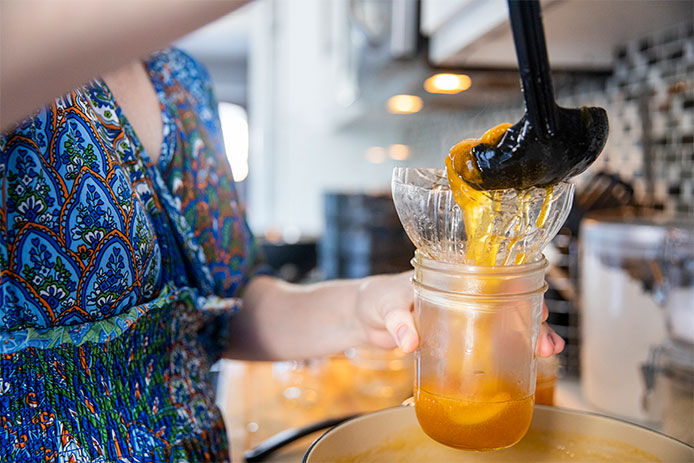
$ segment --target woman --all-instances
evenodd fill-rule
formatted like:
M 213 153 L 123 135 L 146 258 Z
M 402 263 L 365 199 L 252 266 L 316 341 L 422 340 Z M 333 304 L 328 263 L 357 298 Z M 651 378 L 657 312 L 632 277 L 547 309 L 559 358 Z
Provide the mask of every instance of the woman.
M 209 366 L 219 357 L 272 360 L 316 357 L 366 343 L 413 352 L 418 342 L 411 314 L 412 294 L 408 273 L 296 287 L 267 276 L 235 193 L 232 176 L 224 154 L 216 108 L 207 73 L 197 62 L 178 50 L 168 49 L 137 58 L 244 2 L 172 2 L 164 13 L 159 2 L 37 2 L 7 2 L 2 4 L 2 95 L 0 158 L 3 182 L 0 257 L 2 304 L 0 311 L 0 461 L 228 461 L 228 451 L 222 419 L 214 404 L 208 377 Z M 537 349 L 544 355 L 562 350 L 562 340 L 545 328 Z M 66 26 L 66 20 L 80 25 L 79 35 Z M 90 38 L 89 46 L 80 46 L 78 38 Z M 94 18 L 108 18 L 107 26 Z

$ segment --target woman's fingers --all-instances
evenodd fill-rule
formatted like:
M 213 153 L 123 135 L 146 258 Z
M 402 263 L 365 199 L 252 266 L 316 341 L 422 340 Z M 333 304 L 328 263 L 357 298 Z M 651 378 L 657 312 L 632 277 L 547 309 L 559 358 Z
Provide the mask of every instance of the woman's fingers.
M 418 336 L 414 325 L 414 321 L 410 311 L 402 309 L 394 309 L 386 313 L 384 320 L 386 328 L 401 350 L 406 353 L 412 352 L 417 348 L 418 342 Z
M 537 355 L 541 357 L 548 357 L 554 354 L 560 353 L 565 348 L 565 341 L 558 335 L 554 331 L 546 322 L 543 322 L 541 326 L 537 344 Z
M 553 352 L 554 354 L 558 354 L 562 352 L 565 347 L 565 342 L 554 330 L 549 327 L 548 328 L 549 332 L 549 336 L 553 342 L 554 346 L 554 350 Z
M 548 308 L 545 302 L 543 300 L 542 314 L 541 318 L 542 322 L 538 339 L 536 350 L 538 356 L 543 357 L 548 357 L 554 354 L 560 353 L 565 348 L 565 341 L 545 322 L 548 318 Z
M 391 290 L 389 300 L 390 304 L 384 304 L 384 322 L 387 330 L 393 338 L 401 350 L 406 353 L 412 352 L 417 348 L 418 342 L 418 335 L 416 330 L 412 313 L 413 295 L 411 279 L 412 272 L 404 272 L 400 274 L 392 276 L 392 280 L 393 284 Z
M 394 275 L 381 275 L 364 278 L 359 290 L 360 294 L 357 306 L 357 316 L 361 319 L 369 341 L 377 346 L 384 348 L 392 348 L 395 344 L 406 353 L 414 351 L 418 344 L 418 335 L 416 330 L 412 313 L 413 301 L 413 293 L 411 279 L 412 271 Z

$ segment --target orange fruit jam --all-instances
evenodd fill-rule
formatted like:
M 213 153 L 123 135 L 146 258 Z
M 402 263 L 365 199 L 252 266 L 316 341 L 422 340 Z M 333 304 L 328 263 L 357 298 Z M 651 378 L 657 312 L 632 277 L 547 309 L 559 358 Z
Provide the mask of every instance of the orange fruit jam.
M 479 171 L 472 153 L 473 148 L 479 144 L 492 146 L 497 144 L 507 130 L 512 126 L 508 123 L 503 123 L 491 128 L 478 139 L 465 139 L 453 146 L 445 160 L 446 170 L 450 188 L 455 199 L 461 209 L 467 235 L 466 263 L 473 265 L 498 265 L 497 258 L 502 244 L 506 237 L 494 234 L 494 226 L 495 214 L 501 207 L 502 190 L 478 190 L 469 185 L 463 177 L 474 178 L 479 177 Z M 549 206 L 553 198 L 553 186 L 547 186 L 545 190 L 545 196 L 541 211 L 536 222 L 537 227 L 541 229 L 545 225 L 549 212 Z M 504 262 L 504 265 L 511 264 L 523 264 L 526 258 L 525 254 L 519 253 L 515 258 L 514 262 Z M 519 209 L 519 214 L 530 205 L 529 198 L 524 200 Z M 519 221 L 517 228 L 521 226 Z
M 475 394 L 475 400 L 463 398 L 455 390 L 448 394 L 433 394 L 423 387 L 415 387 L 415 407 L 417 418 L 424 432 L 438 442 L 456 448 L 468 450 L 494 450 L 514 445 L 525 435 L 529 428 L 533 414 L 534 399 L 532 395 L 524 397 L 509 384 L 502 383 L 494 394 Z

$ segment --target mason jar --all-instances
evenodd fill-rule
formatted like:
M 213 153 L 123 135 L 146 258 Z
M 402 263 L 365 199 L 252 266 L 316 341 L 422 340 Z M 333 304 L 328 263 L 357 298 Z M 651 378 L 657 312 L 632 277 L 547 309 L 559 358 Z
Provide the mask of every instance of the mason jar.
M 445 263 L 429 259 L 417 250 L 412 262 L 414 267 L 414 303 L 415 321 L 420 337 L 419 346 L 415 353 L 414 401 L 417 418 L 424 432 L 442 444 L 467 450 L 491 450 L 511 446 L 520 440 L 528 430 L 532 419 L 536 381 L 536 364 L 535 347 L 541 323 L 542 299 L 547 286 L 544 277 L 547 261 L 544 257 L 532 263 L 513 266 L 477 266 Z

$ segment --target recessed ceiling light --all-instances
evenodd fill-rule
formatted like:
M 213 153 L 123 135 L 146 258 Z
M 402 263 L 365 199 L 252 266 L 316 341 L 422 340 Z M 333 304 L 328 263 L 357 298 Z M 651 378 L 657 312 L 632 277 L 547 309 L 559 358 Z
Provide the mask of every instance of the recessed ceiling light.
M 397 114 L 408 114 L 415 113 L 421 110 L 423 106 L 423 103 L 421 98 L 415 95 L 399 94 L 388 99 L 387 104 L 387 108 L 390 113 Z
M 379 164 L 384 162 L 387 156 L 385 148 L 378 146 L 372 146 L 366 150 L 366 159 L 371 163 L 375 164 Z
M 425 90 L 431 93 L 450 94 L 456 94 L 469 89 L 471 85 L 471 80 L 469 76 L 464 74 L 443 73 L 439 73 L 428 78 L 424 83 Z
M 399 161 L 405 160 L 409 158 L 410 153 L 410 149 L 408 145 L 400 144 L 391 144 L 389 148 L 388 152 L 391 159 Z

